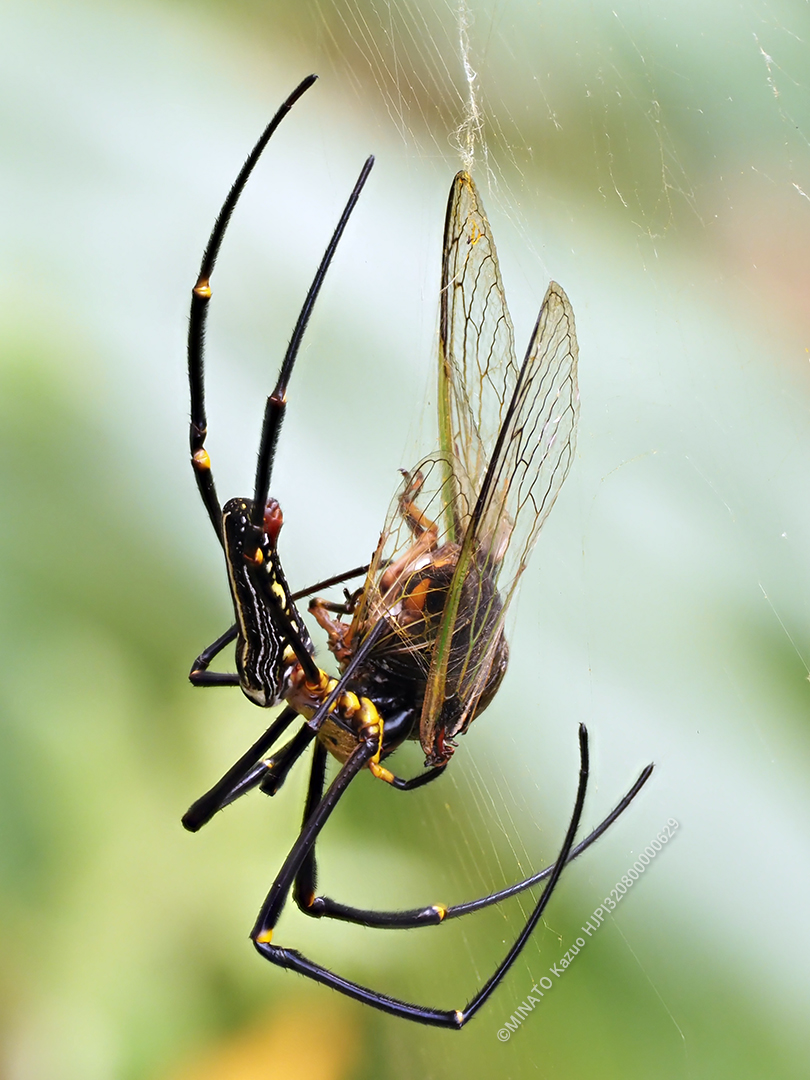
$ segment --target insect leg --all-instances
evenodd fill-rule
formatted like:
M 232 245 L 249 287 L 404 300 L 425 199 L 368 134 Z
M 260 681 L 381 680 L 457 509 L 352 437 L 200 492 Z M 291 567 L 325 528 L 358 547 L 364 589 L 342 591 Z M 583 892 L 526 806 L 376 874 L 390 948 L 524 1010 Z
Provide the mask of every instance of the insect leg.
M 404 476 L 407 482 L 405 489 L 399 497 L 399 506 L 401 515 L 408 525 L 414 537 L 418 538 L 426 532 L 433 534 L 434 544 L 438 533 L 438 525 L 425 515 L 415 503 L 424 485 L 425 480 L 423 474 L 420 470 L 413 476 L 403 470 Z
M 340 664 L 352 655 L 352 647 L 354 627 L 354 622 L 344 623 L 340 618 L 334 619 L 332 615 L 352 615 L 354 606 L 348 603 L 342 604 L 336 604 L 317 597 L 310 600 L 308 610 L 322 629 L 326 632 L 328 639 L 328 648 Z
M 380 590 L 385 593 L 397 583 L 400 578 L 410 572 L 413 565 L 426 554 L 434 550 L 438 544 L 438 525 L 424 514 L 417 506 L 415 500 L 424 485 L 424 477 L 420 470 L 413 477 L 404 472 L 408 484 L 399 499 L 400 512 L 414 537 L 414 543 L 397 559 L 387 566 L 380 580 Z

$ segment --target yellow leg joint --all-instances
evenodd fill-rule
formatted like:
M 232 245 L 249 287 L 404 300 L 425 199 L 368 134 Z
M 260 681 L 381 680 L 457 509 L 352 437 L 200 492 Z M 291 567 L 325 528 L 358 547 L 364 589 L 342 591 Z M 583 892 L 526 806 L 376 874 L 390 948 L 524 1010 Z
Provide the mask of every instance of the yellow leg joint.
M 377 728 L 377 736 L 378 740 L 376 753 L 372 759 L 372 763 L 378 767 L 383 743 L 383 722 L 380 716 Z
M 269 929 L 265 931 L 255 939 L 258 944 L 267 944 L 271 943 L 273 934 L 273 929 Z
M 346 691 L 337 698 L 336 703 L 339 710 L 345 715 L 347 719 L 351 719 L 360 709 L 360 702 L 357 696 L 350 691 Z
M 362 696 L 359 700 L 359 706 L 356 716 L 362 728 L 362 738 L 368 738 L 376 735 L 378 742 L 377 750 L 369 765 L 378 765 L 383 743 L 383 720 L 372 701 Z
M 390 771 L 378 764 L 376 760 L 372 759 L 369 764 L 369 769 L 376 778 L 390 784 L 393 783 L 394 777 Z
M 319 669 L 319 674 L 317 680 L 313 682 L 304 679 L 304 684 L 308 692 L 316 696 L 320 696 L 323 701 L 332 691 L 337 685 L 337 680 L 331 678 L 323 671 Z M 333 702 L 332 711 L 335 707 Z

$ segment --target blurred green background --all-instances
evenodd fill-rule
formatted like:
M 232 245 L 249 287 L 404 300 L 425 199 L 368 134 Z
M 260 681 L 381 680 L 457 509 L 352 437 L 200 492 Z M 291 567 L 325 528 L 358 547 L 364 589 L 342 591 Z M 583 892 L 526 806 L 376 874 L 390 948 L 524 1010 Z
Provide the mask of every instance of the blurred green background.
M 287 3 L 33 3 L 2 4 L 2 228 L 0 293 L 3 651 L 0 775 L 2 1080 L 255 1080 L 273 1077 L 794 1077 L 807 1076 L 810 697 L 808 258 L 810 239 L 810 15 L 806 4 L 766 3 Z M 262 407 L 312 273 L 365 155 L 378 163 L 336 259 L 296 371 L 273 490 L 286 510 L 281 555 L 297 588 L 361 561 L 373 547 L 398 475 L 430 440 L 441 226 L 467 94 L 459 40 L 466 40 L 484 123 L 474 171 L 485 196 L 521 351 L 550 276 L 563 283 L 577 314 L 581 354 L 581 420 L 577 459 L 524 578 L 506 685 L 435 786 L 404 796 L 361 776 L 323 837 L 322 882 L 332 896 L 366 905 L 405 906 L 477 896 L 554 859 L 575 796 L 578 721 L 590 728 L 594 769 L 585 823 L 596 824 L 650 759 L 658 771 L 626 817 L 565 876 L 539 930 L 495 997 L 462 1034 L 422 1029 L 374 1012 L 260 962 L 245 935 L 296 831 L 302 804 L 303 768 L 271 803 L 255 793 L 191 837 L 178 818 L 265 727 L 266 717 L 233 691 L 194 691 L 185 680 L 191 659 L 231 621 L 223 567 L 188 467 L 184 343 L 188 298 L 211 222 L 246 152 L 283 97 L 310 70 L 322 78 L 277 133 L 235 219 L 215 276 L 209 345 L 210 446 L 222 497 L 249 492 Z M 286 910 L 276 939 L 387 992 L 436 1006 L 461 1007 L 497 963 L 531 905 L 527 898 L 440 928 L 389 934 L 320 923 Z M 507 1043 L 497 1032 L 669 817 L 679 832 Z

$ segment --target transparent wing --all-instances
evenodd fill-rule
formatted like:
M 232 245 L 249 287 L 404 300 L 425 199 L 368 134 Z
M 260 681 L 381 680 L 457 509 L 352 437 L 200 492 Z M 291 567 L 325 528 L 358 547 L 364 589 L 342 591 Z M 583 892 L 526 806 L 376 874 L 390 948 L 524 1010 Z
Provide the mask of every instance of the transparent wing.
M 514 333 L 505 298 L 494 242 L 476 187 L 468 173 L 459 172 L 451 187 L 446 213 L 442 264 L 439 363 L 439 423 L 440 449 L 452 470 L 452 482 L 461 498 L 450 500 L 450 506 L 459 511 L 463 519 L 451 518 L 448 528 L 460 542 L 464 531 L 464 512 L 469 517 L 489 462 L 490 455 L 518 376 L 514 345 Z
M 458 172 L 451 186 L 445 218 L 442 261 L 438 390 L 439 452 L 417 465 L 410 475 L 421 474 L 424 480 L 418 500 L 421 511 L 436 524 L 436 546 L 462 544 L 501 423 L 519 375 L 514 353 L 514 332 L 507 307 L 491 230 L 473 181 L 468 173 Z M 368 631 L 387 607 L 382 579 L 384 569 L 414 545 L 413 531 L 402 512 L 400 491 L 391 506 L 377 551 L 372 559 L 355 620 L 357 627 Z M 431 642 L 424 641 L 419 650 L 428 671 Z
M 549 284 L 519 377 L 508 406 L 468 527 L 475 548 L 497 582 L 505 606 L 509 601 L 542 527 L 555 501 L 573 459 L 579 406 L 577 375 L 578 350 L 573 312 L 566 294 L 556 282 Z
M 403 655 L 425 681 L 419 737 L 429 762 L 438 763 L 452 755 L 452 741 L 489 702 L 506 667 L 507 650 L 503 634 L 504 616 L 540 530 L 558 494 L 573 457 L 578 401 L 576 376 L 577 350 L 573 312 L 564 291 L 554 283 L 549 286 L 522 366 L 515 364 L 512 324 L 506 306 L 494 243 L 475 185 L 468 175 L 460 172 L 452 186 L 446 219 L 442 278 L 439 371 L 439 449 L 408 474 L 389 514 L 352 622 L 358 641 L 383 617 L 390 629 L 374 652 Z
M 578 354 L 573 313 L 564 291 L 555 282 L 549 285 L 521 370 L 515 373 L 511 324 L 504 300 L 495 247 L 472 179 L 460 173 L 453 185 L 447 216 L 440 366 L 440 426 L 447 441 L 446 461 L 454 472 L 460 497 L 453 500 L 454 508 L 471 501 L 472 509 L 466 523 L 456 515 L 460 548 L 432 658 L 421 719 L 420 738 L 429 762 L 438 763 L 452 754 L 451 738 L 463 731 L 494 690 L 506 661 L 502 621 L 540 530 L 567 475 L 574 452 L 578 399 L 576 372 Z M 494 418 L 498 426 L 494 444 L 488 440 Z

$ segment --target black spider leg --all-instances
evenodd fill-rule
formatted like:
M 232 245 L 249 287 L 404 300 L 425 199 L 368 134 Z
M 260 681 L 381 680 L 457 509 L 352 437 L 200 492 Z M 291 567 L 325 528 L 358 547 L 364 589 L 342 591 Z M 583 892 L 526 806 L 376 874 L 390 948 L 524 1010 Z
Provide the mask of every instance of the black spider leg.
M 379 737 L 376 733 L 359 742 L 339 771 L 335 779 L 309 815 L 297 839 L 272 885 L 250 934 L 257 944 L 269 942 L 274 928 L 296 876 L 318 834 L 351 781 L 367 764 L 379 749 Z M 325 766 L 325 757 L 316 751 L 313 763 L 314 771 Z
M 258 592 L 264 596 L 266 608 L 280 635 L 291 647 L 309 682 L 316 683 L 319 672 L 302 637 L 303 624 L 296 626 L 281 606 L 275 587 L 276 581 L 281 581 L 287 594 L 283 571 L 272 540 L 275 570 L 273 583 L 260 569 L 260 548 L 265 538 L 265 516 L 273 465 L 286 408 L 287 388 L 305 331 L 335 252 L 373 166 L 375 157 L 369 156 L 366 160 L 321 260 L 300 312 L 284 357 L 275 388 L 266 403 L 257 463 L 254 497 L 250 511 L 250 525 L 241 554 L 252 569 L 248 571 Z
M 216 811 L 226 807 L 258 785 L 264 795 L 275 795 L 286 779 L 289 772 L 314 738 L 324 718 L 341 692 L 356 665 L 360 663 L 375 643 L 383 628 L 383 623 L 378 623 L 379 628 L 368 636 L 347 670 L 310 719 L 298 729 L 293 738 L 266 760 L 257 760 L 265 751 L 259 749 L 264 743 L 264 739 L 259 740 L 250 749 L 212 790 L 218 793 L 219 805 L 214 807 L 206 820 L 210 820 Z M 296 714 L 293 708 L 286 708 L 279 719 L 290 713 Z M 323 779 L 320 786 L 323 794 Z M 224 783 L 230 777 L 229 784 Z M 339 724 L 339 717 L 334 718 Z M 285 727 L 289 724 L 288 718 Z
M 293 104 L 316 79 L 312 76 L 303 81 L 277 112 L 252 151 L 230 191 L 217 219 L 204 255 L 199 277 L 193 291 L 188 344 L 191 408 L 190 440 L 194 470 L 200 492 L 218 536 L 222 542 L 222 514 L 215 488 L 209 455 L 204 447 L 207 430 L 204 401 L 204 332 L 208 303 L 211 296 L 210 279 L 230 217 L 249 177 L 270 137 Z M 330 264 L 373 165 L 375 159 L 371 155 L 365 162 L 312 281 L 286 351 L 275 389 L 267 400 L 257 463 L 255 495 L 251 516 L 253 550 L 245 549 L 244 555 L 254 557 L 262 539 L 264 513 L 278 440 L 286 406 L 287 387 L 307 325 Z M 214 656 L 233 639 L 228 631 L 202 653 L 193 666 L 190 678 L 197 685 L 238 685 L 239 680 L 230 674 L 209 672 L 207 668 Z M 298 659 L 306 669 L 310 664 L 308 651 L 293 626 L 282 627 Z
M 359 922 L 367 926 L 385 925 L 374 921 L 378 913 L 368 913 L 338 904 L 326 897 L 316 897 L 317 873 L 316 846 L 313 842 L 295 878 L 293 896 L 295 902 L 302 912 L 316 917 L 333 915 L 332 908 L 353 913 L 345 921 Z M 323 796 L 328 753 L 325 746 L 319 742 L 314 751 L 302 824 L 303 829 Z M 399 790 L 412 790 L 438 778 L 446 767 L 446 763 L 438 767 L 427 771 L 408 781 L 393 776 L 390 782 Z M 369 923 L 363 917 L 370 914 L 373 918 Z M 337 913 L 336 918 L 344 917 Z
M 268 760 L 261 763 L 264 768 L 264 772 L 261 776 L 260 789 L 265 795 L 272 796 L 276 794 L 282 785 L 292 767 L 315 737 L 316 733 L 306 722 L 291 740 Z
M 211 672 L 207 670 L 214 657 L 237 637 L 237 627 L 234 623 L 229 629 L 199 655 L 193 663 L 188 679 L 194 686 L 232 686 L 239 685 L 237 673 L 223 673 Z M 293 602 L 365 574 L 369 568 L 367 564 L 317 582 L 311 586 L 291 594 L 290 598 Z
M 206 317 L 211 294 L 210 280 L 230 218 L 248 180 L 267 143 L 291 108 L 316 80 L 317 76 L 311 75 L 302 81 L 283 103 L 267 126 L 242 167 L 221 208 L 204 253 L 197 281 L 192 292 L 188 340 L 188 366 L 191 404 L 190 435 L 191 459 L 199 491 L 215 531 L 222 543 L 221 507 L 216 491 L 209 457 L 204 446 L 207 433 L 207 423 L 204 394 L 204 344 Z
M 271 943 L 272 932 L 296 875 L 306 859 L 308 852 L 335 806 L 353 778 L 373 758 L 377 748 L 377 737 L 371 737 L 360 743 L 350 756 L 309 818 L 272 886 L 251 934 L 258 951 L 273 964 L 299 972 L 346 995 L 385 1012 L 428 1025 L 458 1029 L 468 1022 L 486 1002 L 514 963 L 537 925 L 551 897 L 568 858 L 579 823 L 586 793 L 589 768 L 587 730 L 580 724 L 579 735 L 581 765 L 576 802 L 566 836 L 544 891 L 513 945 L 493 974 L 462 1010 L 439 1010 L 411 1004 L 378 992 L 343 978 L 311 961 L 296 950 L 284 949 Z
M 298 714 L 293 708 L 287 706 L 260 737 L 211 789 L 193 803 L 182 819 L 183 826 L 190 832 L 196 832 L 212 818 L 218 811 L 255 785 L 244 786 L 257 763 L 283 734 Z M 263 775 L 262 771 L 255 782 L 259 782 Z
M 267 795 L 275 795 L 282 785 L 289 772 L 316 734 L 307 724 L 303 724 L 294 737 L 270 758 L 262 760 L 263 756 L 297 715 L 294 709 L 287 707 L 274 723 L 222 778 L 218 783 L 195 802 L 182 818 L 182 824 L 189 832 L 196 832 L 218 812 L 258 786 Z
M 365 564 L 323 580 L 291 594 L 291 599 L 294 601 L 310 596 L 325 589 L 352 579 L 366 574 L 369 568 L 369 564 Z
M 364 639 L 345 668 L 335 686 L 319 706 L 317 710 L 307 723 L 316 731 L 320 728 L 335 701 L 342 692 L 356 670 L 365 660 L 388 626 L 384 618 L 378 621 Z M 340 723 L 340 716 L 334 716 L 335 722 Z
M 255 489 L 252 513 L 252 523 L 256 529 L 261 529 L 265 505 L 268 495 L 274 459 L 285 410 L 287 386 L 309 320 L 332 258 L 374 163 L 374 156 L 369 156 L 365 163 L 325 252 L 309 290 L 290 339 L 274 391 L 267 399 L 257 463 Z
M 193 663 L 189 676 L 189 681 L 195 686 L 239 686 L 239 678 L 236 673 L 212 672 L 208 670 L 210 663 L 225 647 L 237 638 L 237 627 L 234 623 L 230 628 L 200 654 Z
M 386 782 L 395 789 L 401 791 L 410 791 L 422 787 L 436 779 L 446 770 L 449 761 L 437 766 L 429 768 L 412 778 L 404 779 L 391 774 L 390 778 L 386 778 Z
M 302 831 L 306 828 L 308 821 L 323 797 L 328 751 L 322 743 L 318 742 L 314 747 L 302 824 Z M 303 860 L 294 880 L 293 897 L 296 904 L 303 912 L 308 913 L 315 897 L 317 874 L 317 867 L 315 853 L 315 842 L 313 841 Z
M 362 909 L 340 903 L 327 896 L 315 896 L 316 878 L 314 845 L 311 857 L 302 867 L 300 884 L 296 881 L 295 899 L 302 911 L 314 917 L 326 917 L 374 928 L 401 929 L 433 925 L 477 911 L 510 898 L 538 884 L 550 876 L 553 871 L 553 864 L 519 882 L 481 898 L 450 906 L 435 904 L 422 908 L 391 912 Z M 572 862 L 598 840 L 629 806 L 651 775 L 653 768 L 652 763 L 644 769 L 635 783 L 606 818 L 583 840 L 571 850 L 567 862 Z M 433 773 L 423 773 L 415 779 L 427 782 L 435 777 Z
M 372 648 L 386 627 L 382 619 L 364 640 L 332 692 L 328 695 L 310 720 L 302 726 L 298 734 L 268 762 L 260 761 L 298 714 L 293 708 L 287 707 L 249 749 L 210 790 L 193 803 L 181 820 L 187 831 L 196 832 L 219 811 L 266 779 L 268 787 L 267 794 L 273 794 L 278 790 L 290 769 L 317 731 L 332 705 L 342 691 L 346 681 Z M 294 743 L 297 753 L 291 752 Z
M 254 498 L 250 513 L 251 539 L 246 541 L 241 554 L 255 569 L 260 565 L 259 555 L 264 536 L 264 519 L 276 450 L 286 408 L 287 388 L 305 331 L 335 252 L 374 164 L 374 156 L 369 156 L 364 164 L 319 265 L 300 312 L 284 357 L 275 388 L 266 403 L 257 464 Z M 269 613 L 281 635 L 286 638 L 310 681 L 316 681 L 317 670 L 299 630 L 281 609 L 277 597 L 264 573 L 257 570 L 253 575 L 255 585 L 265 596 Z M 274 549 L 276 560 L 276 579 L 283 579 L 283 572 Z M 210 462 L 205 451 L 201 451 L 205 458 L 204 467 L 210 474 Z

